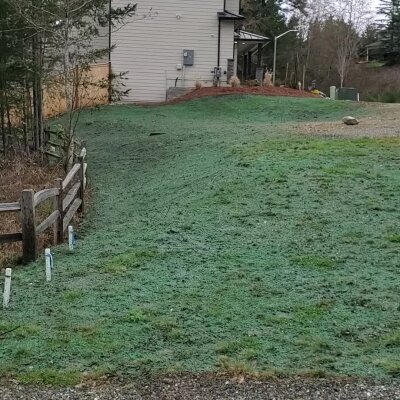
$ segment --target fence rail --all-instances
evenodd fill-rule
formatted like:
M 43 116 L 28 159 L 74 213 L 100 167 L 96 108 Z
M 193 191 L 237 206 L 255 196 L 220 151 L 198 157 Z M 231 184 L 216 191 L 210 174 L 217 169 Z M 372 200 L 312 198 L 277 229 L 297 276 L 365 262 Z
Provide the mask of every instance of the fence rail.
M 35 207 L 39 206 L 41 203 L 49 199 L 59 195 L 59 189 L 57 188 L 54 188 L 50 189 L 46 189 L 36 193 L 34 196 L 34 201 Z
M 5 212 L 16 212 L 21 211 L 21 207 L 19 202 L 14 202 L 16 203 L 6 203 L 0 204 L 0 213 Z
M 22 241 L 23 246 L 23 260 L 26 263 L 36 260 L 38 255 L 37 240 L 38 235 L 53 227 L 53 241 L 55 245 L 64 241 L 65 233 L 72 219 L 76 213 L 84 211 L 84 197 L 87 179 L 86 173 L 87 169 L 87 149 L 84 147 L 72 168 L 68 173 L 64 180 L 60 179 L 56 179 L 54 188 L 46 189 L 40 191 L 36 193 L 32 190 L 22 190 L 20 202 L 0 204 L 0 213 L 11 212 L 21 212 L 21 232 L 14 233 L 0 234 L 0 244 L 2 244 Z M 36 221 L 36 208 L 44 202 L 53 199 L 53 212 L 38 225 Z
M 20 233 L 14 233 L 4 234 L 0 235 L 0 244 L 3 244 L 15 242 L 22 241 L 22 233 L 18 232 Z

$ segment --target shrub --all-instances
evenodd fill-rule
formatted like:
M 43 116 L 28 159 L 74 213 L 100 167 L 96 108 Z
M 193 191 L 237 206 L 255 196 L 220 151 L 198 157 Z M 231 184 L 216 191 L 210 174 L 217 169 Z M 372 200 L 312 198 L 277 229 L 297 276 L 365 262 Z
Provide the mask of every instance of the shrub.
M 386 91 L 385 93 L 379 94 L 371 95 L 367 97 L 367 101 L 377 102 L 386 103 L 400 103 L 400 91 Z
M 273 85 L 272 80 L 272 76 L 269 72 L 268 70 L 267 70 L 264 76 L 264 78 L 263 85 L 268 87 L 272 87 Z
M 202 82 L 200 81 L 196 81 L 195 84 L 195 88 L 196 90 L 200 90 L 203 86 Z
M 230 79 L 229 84 L 234 88 L 236 88 L 241 86 L 241 82 L 239 78 L 236 76 L 234 76 Z
M 357 88 L 361 96 L 361 100 L 389 103 L 396 103 L 400 102 L 400 66 L 392 67 L 376 67 L 372 68 L 367 65 L 355 65 L 350 72 L 347 85 Z

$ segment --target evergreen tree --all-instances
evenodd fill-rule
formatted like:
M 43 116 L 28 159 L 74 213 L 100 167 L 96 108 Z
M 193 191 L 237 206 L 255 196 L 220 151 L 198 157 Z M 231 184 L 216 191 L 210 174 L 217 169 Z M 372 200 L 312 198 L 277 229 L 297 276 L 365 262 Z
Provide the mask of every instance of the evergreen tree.
M 65 102 L 67 111 L 64 120 L 64 138 L 66 164 L 70 163 L 72 158 L 75 126 L 79 115 L 79 89 L 95 85 L 102 88 L 107 82 L 94 82 L 87 73 L 91 66 L 108 55 L 110 48 L 95 48 L 93 44 L 97 38 L 101 38 L 128 21 L 135 13 L 136 5 L 128 4 L 123 7 L 112 7 L 111 0 L 0 0 L 0 124 L 2 149 L 4 154 L 13 147 L 45 151 L 43 105 L 44 81 L 47 95 L 52 86 L 59 97 Z M 115 89 L 110 84 L 109 91 L 110 95 L 122 94 L 122 90 Z
M 15 146 L 28 148 L 28 130 L 32 131 L 32 126 L 29 126 L 32 121 L 29 117 L 30 111 L 29 103 L 30 99 L 27 92 L 31 86 L 32 76 L 32 64 L 28 61 L 32 59 L 31 44 L 32 32 L 26 28 L 21 19 L 15 16 L 13 12 L 9 1 L 5 0 L 0 0 L 0 124 L 2 151 L 5 154 L 8 150 Z M 19 126 L 15 127 L 14 120 L 16 116 L 16 109 L 23 123 Z
M 272 70 L 273 60 L 273 41 L 275 37 L 290 29 L 297 29 L 301 17 L 305 15 L 307 2 L 306 0 L 242 0 L 242 8 L 241 13 L 246 17 L 245 28 L 250 31 L 256 33 L 266 36 L 271 39 L 271 44 L 263 49 L 262 60 L 269 70 Z M 282 57 L 278 57 L 277 64 L 277 75 L 280 80 L 287 84 L 297 85 L 297 75 L 301 75 L 299 63 L 299 57 L 298 52 L 302 41 L 293 34 L 282 37 L 279 41 L 279 52 Z M 292 73 L 288 74 L 289 65 Z
M 383 22 L 383 35 L 382 39 L 384 43 L 385 51 L 386 56 L 389 64 L 400 64 L 400 0 L 381 0 L 380 13 L 386 18 Z
M 286 27 L 284 14 L 282 8 L 282 0 L 242 0 L 242 13 L 246 18 L 246 29 L 251 31 L 271 38 L 284 31 Z

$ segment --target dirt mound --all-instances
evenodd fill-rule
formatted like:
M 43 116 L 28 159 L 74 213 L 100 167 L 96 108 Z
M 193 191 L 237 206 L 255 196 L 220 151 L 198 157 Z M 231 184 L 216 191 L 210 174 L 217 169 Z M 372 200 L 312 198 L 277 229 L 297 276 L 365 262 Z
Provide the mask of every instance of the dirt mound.
M 295 89 L 278 87 L 262 87 L 259 86 L 255 87 L 241 87 L 237 88 L 229 87 L 204 87 L 200 89 L 195 89 L 181 97 L 170 101 L 168 104 L 173 104 L 198 98 L 210 96 L 232 95 L 243 94 L 257 95 L 268 96 L 277 96 L 300 97 L 306 97 L 311 98 L 316 96 L 308 92 L 304 91 L 300 91 Z

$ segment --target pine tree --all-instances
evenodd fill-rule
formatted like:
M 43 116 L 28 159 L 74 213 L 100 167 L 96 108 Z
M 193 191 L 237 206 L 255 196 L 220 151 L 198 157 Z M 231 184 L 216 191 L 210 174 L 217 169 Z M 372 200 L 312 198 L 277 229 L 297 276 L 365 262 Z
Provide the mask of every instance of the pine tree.
M 27 95 L 27 90 L 30 86 L 32 66 L 28 61 L 31 57 L 30 36 L 33 33 L 26 29 L 20 18 L 14 16 L 9 0 L 0 0 L 0 128 L 2 139 L 1 141 L 3 154 L 6 154 L 7 150 L 17 146 L 27 149 L 28 145 L 28 131 L 32 130 L 30 124 L 32 120 L 30 113 L 29 98 Z M 23 122 L 21 126 L 16 127 L 14 123 L 16 115 L 16 110 L 19 110 L 19 116 Z
M 115 27 L 119 26 L 135 14 L 136 7 L 133 3 L 122 7 L 112 8 L 110 0 L 0 0 L 0 25 L 3 45 L 5 32 L 14 32 L 8 47 L 12 49 L 11 58 L 5 62 L 1 60 L 3 51 L 0 56 L 0 66 L 10 65 L 10 60 L 16 58 L 17 48 L 14 44 L 18 32 L 22 32 L 25 36 L 22 42 L 29 51 L 23 51 L 20 56 L 23 66 L 27 66 L 27 71 L 21 75 L 19 85 L 32 100 L 25 108 L 31 111 L 33 146 L 35 150 L 43 150 L 44 141 L 43 134 L 43 82 L 46 81 L 46 88 L 53 86 L 66 105 L 66 114 L 64 120 L 64 134 L 65 166 L 71 165 L 74 143 L 74 133 L 79 113 L 79 88 L 89 85 L 104 85 L 104 82 L 91 82 L 87 73 L 91 65 L 108 55 L 109 47 L 100 49 L 93 46 L 94 40 Z M 4 82 L 0 82 L 0 89 L 15 83 L 7 75 Z M 8 94 L 3 89 L 0 93 L 3 105 L 3 93 Z M 19 21 L 20 27 L 14 27 L 15 21 Z M 10 30 L 10 19 L 14 25 Z M 4 117 L 3 107 L 0 114 Z M 8 9 L 2 10 L 2 5 Z
M 284 31 L 286 27 L 284 14 L 282 10 L 282 0 L 242 0 L 242 13 L 246 18 L 246 29 L 269 37 L 273 37 Z
M 400 64 L 400 0 L 381 0 L 380 13 L 386 18 L 383 22 L 383 35 L 382 40 L 384 44 L 386 56 L 389 64 Z

